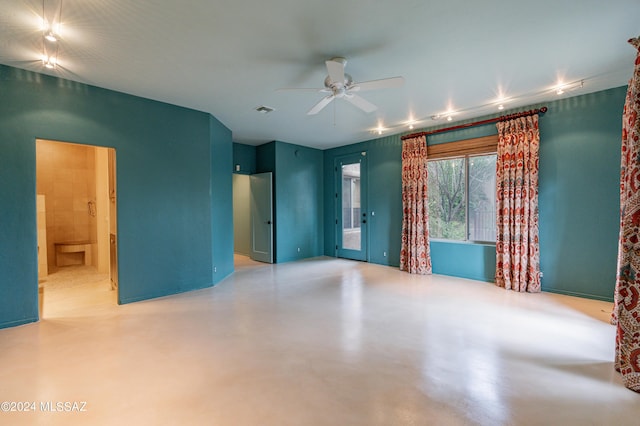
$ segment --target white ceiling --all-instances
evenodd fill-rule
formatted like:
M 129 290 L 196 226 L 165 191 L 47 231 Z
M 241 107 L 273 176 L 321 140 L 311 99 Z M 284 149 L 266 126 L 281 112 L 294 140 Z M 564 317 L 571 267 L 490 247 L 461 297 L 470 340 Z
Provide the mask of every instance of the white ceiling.
M 233 141 L 255 145 L 277 140 L 324 149 L 378 137 L 372 131 L 381 124 L 390 133 L 404 132 L 410 116 L 419 121 L 416 128 L 440 124 L 429 117 L 453 109 L 457 120 L 495 112 L 498 94 L 512 99 L 504 104 L 507 109 L 552 99 L 557 81 L 572 82 L 584 80 L 584 87 L 569 91 L 563 97 L 625 85 L 631 76 L 635 54 L 627 39 L 640 35 L 640 0 L 489 0 L 481 1 L 461 0 L 434 1 L 422 0 L 226 0 L 62 0 L 62 30 L 57 70 L 47 71 L 39 60 L 42 49 L 42 33 L 38 28 L 43 9 L 42 0 L 0 0 L 0 63 L 65 78 L 211 113 L 233 131 Z M 309 92 L 279 92 L 275 89 L 286 87 L 322 87 L 326 72 L 324 61 L 337 55 L 348 58 L 347 70 L 357 82 L 403 75 L 405 86 L 360 94 L 380 108 L 368 115 L 343 100 L 334 102 L 314 117 L 305 114 L 324 94 Z M 271 114 L 260 114 L 254 109 L 262 104 L 276 109 Z M 60 0 L 45 0 L 46 10 L 53 10 Z

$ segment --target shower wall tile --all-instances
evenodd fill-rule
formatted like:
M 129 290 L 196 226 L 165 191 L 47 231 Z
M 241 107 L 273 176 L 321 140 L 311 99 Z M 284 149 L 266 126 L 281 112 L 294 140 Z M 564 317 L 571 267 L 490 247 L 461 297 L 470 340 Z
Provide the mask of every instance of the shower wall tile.
M 73 212 L 73 223 L 74 227 L 83 227 L 88 229 L 88 226 L 90 221 L 90 217 L 85 210 L 81 212 Z
M 53 204 L 52 212 L 72 211 L 74 206 L 74 197 L 55 197 L 54 193 L 54 198 L 50 204 Z
M 82 212 L 86 214 L 88 216 L 89 207 L 88 206 L 89 198 L 85 196 L 83 197 L 75 197 L 71 200 L 73 200 L 73 211 L 77 213 L 78 212 Z
M 45 195 L 47 227 L 47 255 L 49 268 L 55 267 L 55 243 L 75 241 L 94 241 L 97 234 L 96 219 L 89 215 L 89 201 L 94 200 L 96 192 L 95 185 L 95 148 L 89 146 L 56 142 L 38 140 L 36 152 L 37 180 L 37 193 Z M 77 257 L 81 263 L 81 257 Z
M 55 211 L 54 214 L 54 222 L 55 226 L 70 227 L 74 227 L 74 216 L 72 211 Z
M 72 184 L 72 193 L 74 198 L 85 197 L 87 197 L 88 193 L 88 186 L 86 181 L 77 181 L 75 178 Z
M 73 192 L 72 181 L 64 181 L 54 180 L 53 192 L 54 200 L 60 198 L 73 198 Z
M 54 187 L 61 186 L 69 186 L 73 183 L 74 175 L 73 169 L 65 168 L 54 168 Z

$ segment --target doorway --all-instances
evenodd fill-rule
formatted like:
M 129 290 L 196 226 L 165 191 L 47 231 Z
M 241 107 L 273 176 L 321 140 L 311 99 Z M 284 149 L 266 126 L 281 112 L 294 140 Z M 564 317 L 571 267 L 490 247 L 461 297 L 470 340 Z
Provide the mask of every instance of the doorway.
M 233 173 L 233 206 L 234 228 L 234 243 L 235 265 L 237 268 L 241 264 L 250 264 L 254 261 L 269 263 L 274 263 L 273 242 L 273 231 L 272 172 L 249 175 Z
M 368 261 L 367 188 L 367 171 L 366 152 L 336 158 L 335 163 L 336 201 L 336 253 L 338 257 L 364 261 Z
M 63 142 L 37 139 L 36 144 L 36 175 L 39 295 L 40 318 L 70 316 L 74 310 L 86 306 L 112 305 L 117 303 L 117 239 L 115 149 Z

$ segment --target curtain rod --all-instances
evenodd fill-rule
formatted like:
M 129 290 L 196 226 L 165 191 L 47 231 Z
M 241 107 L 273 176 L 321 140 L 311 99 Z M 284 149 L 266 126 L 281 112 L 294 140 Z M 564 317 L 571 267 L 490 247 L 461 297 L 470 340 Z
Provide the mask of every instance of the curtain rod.
M 463 124 L 457 125 L 455 126 L 428 131 L 410 134 L 401 137 L 401 140 L 440 133 L 456 130 L 472 127 L 480 125 L 498 122 L 529 116 L 540 113 L 546 113 L 548 109 L 546 106 L 540 107 L 542 108 L 517 113 L 506 115 L 484 120 Z

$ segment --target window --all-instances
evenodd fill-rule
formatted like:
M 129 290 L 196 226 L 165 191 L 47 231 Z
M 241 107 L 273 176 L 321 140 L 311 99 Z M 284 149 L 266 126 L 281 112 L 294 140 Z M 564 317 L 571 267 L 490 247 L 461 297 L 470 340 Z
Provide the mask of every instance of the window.
M 456 157 L 440 159 L 429 160 L 428 167 L 429 224 L 431 237 L 452 240 L 483 242 L 495 242 L 496 223 L 495 202 L 495 188 L 496 154 L 483 155 L 460 155 Z
M 347 229 L 354 229 L 360 227 L 360 212 L 361 208 L 360 203 L 360 163 L 356 164 L 350 164 L 342 166 L 342 191 L 343 227 Z
M 341 165 L 342 175 L 342 248 L 352 250 L 361 251 L 361 222 L 360 218 L 361 212 L 361 192 L 360 163 L 352 163 Z

